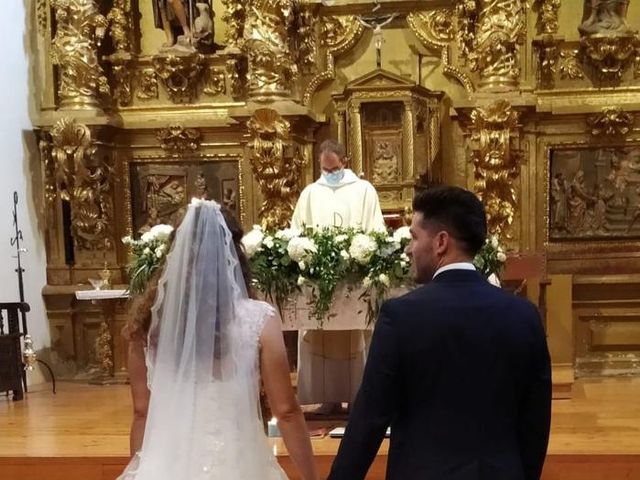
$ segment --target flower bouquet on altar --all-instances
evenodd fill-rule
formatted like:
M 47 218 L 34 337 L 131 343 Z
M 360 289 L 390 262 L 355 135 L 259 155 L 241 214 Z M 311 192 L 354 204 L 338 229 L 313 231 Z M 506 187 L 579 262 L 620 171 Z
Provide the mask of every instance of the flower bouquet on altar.
M 330 312 L 337 288 L 344 286 L 350 291 L 360 290 L 360 299 L 365 300 L 367 307 L 366 317 L 368 323 L 376 318 L 380 306 L 391 290 L 411 283 L 409 272 L 409 257 L 403 252 L 410 240 L 409 227 L 403 227 L 390 234 L 386 231 L 365 232 L 354 228 L 327 227 L 318 229 L 308 228 L 303 230 L 289 229 L 266 232 L 260 226 L 256 226 L 243 238 L 243 244 L 251 263 L 256 287 L 281 309 L 292 297 L 305 293 L 309 299 L 310 315 L 321 325 L 332 316 Z
M 127 272 L 129 279 L 129 288 L 128 290 L 131 295 L 138 295 L 144 292 L 149 281 L 154 272 L 162 266 L 169 249 L 171 242 L 174 228 L 169 225 L 161 224 L 153 227 L 147 232 L 143 234 L 138 241 L 128 236 L 123 238 L 122 242 L 130 248 L 130 260 L 127 268 Z

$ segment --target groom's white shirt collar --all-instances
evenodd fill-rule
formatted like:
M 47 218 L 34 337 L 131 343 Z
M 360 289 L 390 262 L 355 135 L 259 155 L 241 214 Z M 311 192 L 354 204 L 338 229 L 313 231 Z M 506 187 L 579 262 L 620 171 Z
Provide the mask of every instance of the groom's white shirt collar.
M 433 276 L 433 278 L 442 273 L 446 271 L 453 270 L 464 270 L 475 271 L 476 269 L 472 262 L 457 262 L 456 263 L 452 263 L 444 266 L 438 269 Z

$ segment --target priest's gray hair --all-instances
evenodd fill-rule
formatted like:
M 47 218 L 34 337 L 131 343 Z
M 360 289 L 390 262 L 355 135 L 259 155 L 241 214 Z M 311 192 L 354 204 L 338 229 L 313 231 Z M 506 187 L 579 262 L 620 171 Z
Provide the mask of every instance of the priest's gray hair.
M 332 139 L 327 139 L 321 143 L 319 150 L 319 155 L 326 153 L 332 153 L 336 155 L 339 159 L 344 160 L 346 156 L 346 151 L 344 145 Z

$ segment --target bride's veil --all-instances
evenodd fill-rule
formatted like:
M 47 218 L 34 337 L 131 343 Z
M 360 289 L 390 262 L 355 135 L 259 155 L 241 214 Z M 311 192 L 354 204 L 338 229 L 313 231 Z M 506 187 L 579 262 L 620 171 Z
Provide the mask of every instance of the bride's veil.
M 255 348 L 247 344 L 246 321 L 243 305 L 248 305 L 248 296 L 232 237 L 217 203 L 211 201 L 193 200 L 178 230 L 163 273 L 160 279 L 149 332 L 147 358 L 151 396 L 137 479 L 201 479 L 209 470 L 218 468 L 218 463 L 231 461 L 232 450 L 245 448 L 232 443 L 249 441 L 260 432 Z M 256 475 L 260 467 L 255 463 Z

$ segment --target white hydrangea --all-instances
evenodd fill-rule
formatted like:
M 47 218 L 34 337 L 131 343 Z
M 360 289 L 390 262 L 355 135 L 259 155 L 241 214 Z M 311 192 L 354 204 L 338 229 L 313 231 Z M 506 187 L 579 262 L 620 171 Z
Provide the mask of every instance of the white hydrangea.
M 354 236 L 349 249 L 349 254 L 359 263 L 363 265 L 367 264 L 377 249 L 377 245 L 374 239 L 365 234 L 358 234 Z
M 335 237 L 335 241 L 336 243 L 340 243 L 346 241 L 348 238 L 348 236 L 344 234 L 340 234 Z
M 393 233 L 393 237 L 394 241 L 400 243 L 404 240 L 410 240 L 411 238 L 410 228 L 407 226 L 403 226 L 398 229 L 394 232 Z
M 271 248 L 274 246 L 274 241 L 273 237 L 269 236 L 266 236 L 263 241 L 263 245 L 270 249 Z
M 287 246 L 287 251 L 291 259 L 299 263 L 309 258 L 310 254 L 317 252 L 317 248 L 314 242 L 310 239 L 306 237 L 293 237 L 289 242 Z
M 275 233 L 275 237 L 282 240 L 286 241 L 290 241 L 292 239 L 301 235 L 302 231 L 298 229 L 294 228 L 287 228 L 278 231 Z
M 160 224 L 153 227 L 147 232 L 141 236 L 142 241 L 147 242 L 155 240 L 162 242 L 167 241 L 174 229 L 172 226 L 164 224 Z
M 390 281 L 389 277 L 385 274 L 383 273 L 379 275 L 378 279 L 381 283 L 387 287 L 391 286 L 390 285 Z
M 246 253 L 249 258 L 253 257 L 259 250 L 262 246 L 264 238 L 264 234 L 259 226 L 258 227 L 254 226 L 254 229 L 249 232 L 243 237 L 242 242 Z

